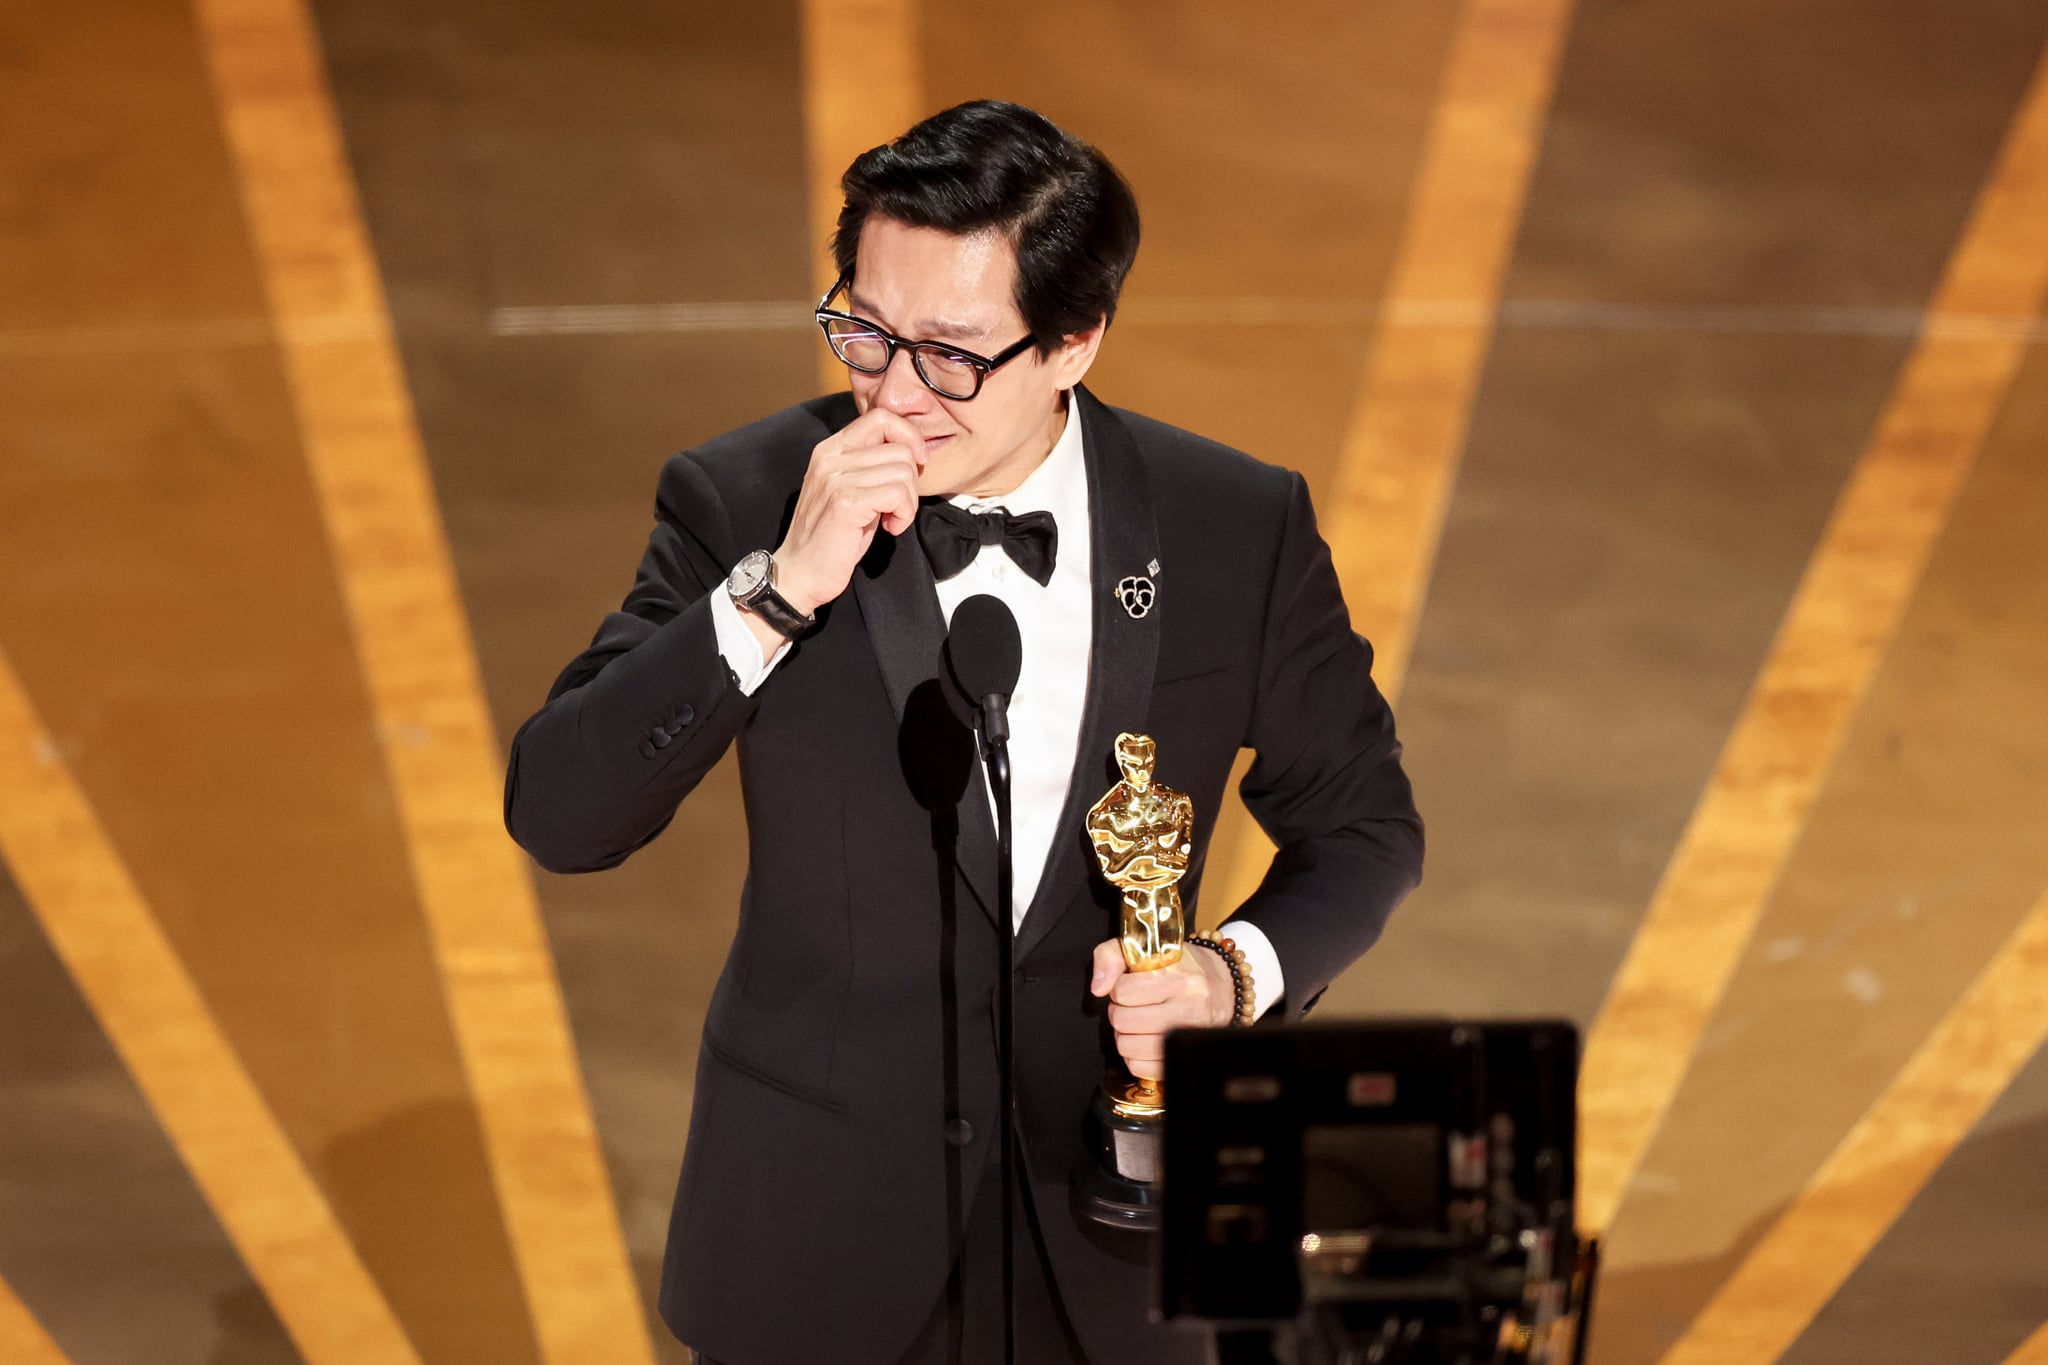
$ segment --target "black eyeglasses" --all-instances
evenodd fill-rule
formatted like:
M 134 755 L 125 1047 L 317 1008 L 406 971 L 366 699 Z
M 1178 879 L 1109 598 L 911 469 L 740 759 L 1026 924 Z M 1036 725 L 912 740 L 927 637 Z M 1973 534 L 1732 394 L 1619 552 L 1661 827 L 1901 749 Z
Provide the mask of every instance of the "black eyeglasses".
M 891 334 L 875 324 L 826 306 L 849 284 L 850 277 L 842 276 L 820 301 L 815 316 L 834 354 L 852 369 L 871 375 L 886 372 L 898 348 L 908 349 L 916 375 L 932 391 L 952 401 L 966 401 L 976 397 L 988 375 L 1031 348 L 1035 339 L 1028 336 L 992 357 L 983 357 L 943 342 L 909 340 Z

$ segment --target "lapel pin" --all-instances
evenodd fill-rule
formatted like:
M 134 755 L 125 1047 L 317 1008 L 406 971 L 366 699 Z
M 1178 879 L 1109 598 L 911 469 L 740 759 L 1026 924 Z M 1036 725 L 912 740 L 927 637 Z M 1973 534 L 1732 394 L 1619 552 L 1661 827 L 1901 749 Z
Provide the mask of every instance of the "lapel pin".
M 1141 619 L 1149 613 L 1156 601 L 1156 587 L 1151 577 L 1129 576 L 1119 580 L 1115 590 L 1117 599 L 1132 619 Z M 1157 572 L 1157 562 L 1153 561 L 1151 567 L 1153 572 Z

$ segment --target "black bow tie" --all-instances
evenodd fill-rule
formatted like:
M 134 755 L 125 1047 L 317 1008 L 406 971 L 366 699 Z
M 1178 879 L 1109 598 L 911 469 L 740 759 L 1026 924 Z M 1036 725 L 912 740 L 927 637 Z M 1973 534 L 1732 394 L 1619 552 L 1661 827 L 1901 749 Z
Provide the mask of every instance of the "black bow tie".
M 1000 509 L 977 514 L 942 500 L 927 503 L 918 511 L 917 532 L 938 581 L 950 579 L 968 566 L 983 547 L 1000 545 L 1023 571 L 1044 587 L 1053 573 L 1057 548 L 1057 526 L 1052 513 L 1043 510 L 1014 516 Z

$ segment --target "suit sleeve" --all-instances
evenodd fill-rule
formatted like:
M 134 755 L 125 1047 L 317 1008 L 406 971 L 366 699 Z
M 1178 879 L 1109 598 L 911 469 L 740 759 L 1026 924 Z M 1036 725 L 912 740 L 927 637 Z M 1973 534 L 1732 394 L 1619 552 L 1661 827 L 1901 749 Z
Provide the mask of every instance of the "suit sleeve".
M 592 642 L 559 676 L 542 708 L 521 727 L 512 742 L 505 794 L 506 825 L 513 838 L 544 868 L 557 872 L 593 871 L 615 866 L 666 828 L 682 801 L 721 757 L 759 702 L 743 692 L 721 653 L 711 600 L 738 555 L 727 511 L 703 468 L 687 452 L 670 459 L 661 476 L 654 526 L 633 587 L 619 610 L 607 615 Z
M 1272 1016 L 1297 1020 L 1309 1010 L 1334 978 L 1375 943 L 1392 911 L 1420 880 L 1424 831 L 1404 772 L 1391 709 L 1371 678 L 1371 645 L 1352 631 L 1328 548 L 1318 534 L 1305 482 L 1292 474 L 1261 646 L 1259 685 L 1247 741 L 1256 755 L 1240 789 L 1248 810 L 1279 848 L 1258 890 L 1232 917 L 1252 923 L 1268 938 L 1280 961 L 1286 992 Z

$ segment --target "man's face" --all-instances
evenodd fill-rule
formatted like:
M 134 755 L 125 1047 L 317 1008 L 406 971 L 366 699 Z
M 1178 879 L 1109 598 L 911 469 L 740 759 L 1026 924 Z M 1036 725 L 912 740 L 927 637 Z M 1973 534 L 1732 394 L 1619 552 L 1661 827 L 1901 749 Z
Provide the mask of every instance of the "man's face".
M 1079 382 L 1092 361 L 1102 330 L 1099 326 L 1043 358 L 1032 348 L 987 376 L 977 396 L 967 402 L 941 398 L 916 376 L 909 353 L 899 351 L 883 375 L 848 370 L 853 396 L 862 414 L 877 405 L 908 420 L 925 439 L 928 461 L 918 483 L 921 496 L 999 496 L 1013 490 L 1049 452 L 1060 424 L 1061 392 Z M 994 231 L 964 237 L 876 216 L 863 225 L 846 311 L 907 339 L 944 341 L 981 356 L 992 356 L 1028 335 L 1015 301 L 1016 263 L 1012 246 Z

